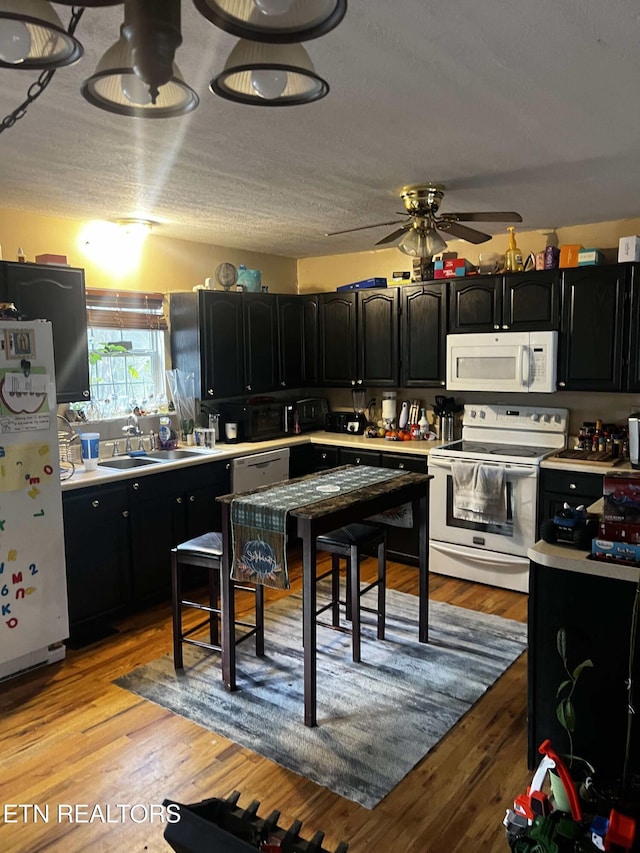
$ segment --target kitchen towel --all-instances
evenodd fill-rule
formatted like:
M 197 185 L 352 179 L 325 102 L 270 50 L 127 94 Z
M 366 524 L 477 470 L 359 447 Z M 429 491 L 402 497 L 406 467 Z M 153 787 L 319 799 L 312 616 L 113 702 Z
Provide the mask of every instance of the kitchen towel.
M 454 486 L 453 505 L 453 516 L 458 519 L 493 524 L 504 524 L 507 519 L 505 468 L 500 465 L 488 465 L 480 463 L 460 462 L 452 462 L 452 473 Z

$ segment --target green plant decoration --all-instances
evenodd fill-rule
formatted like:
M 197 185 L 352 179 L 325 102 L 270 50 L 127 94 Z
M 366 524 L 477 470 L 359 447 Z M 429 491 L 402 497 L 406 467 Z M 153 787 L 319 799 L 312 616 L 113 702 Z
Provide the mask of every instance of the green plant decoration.
M 573 734 L 575 730 L 576 719 L 573 695 L 581 674 L 585 669 L 594 667 L 591 659 L 585 659 L 572 670 L 569 667 L 567 655 L 567 636 L 565 628 L 560 628 L 557 633 L 557 649 L 562 661 L 567 677 L 557 688 L 556 697 L 559 701 L 556 707 L 556 715 L 560 724 L 567 734 L 569 745 L 567 756 L 568 767 L 572 768 L 574 759 L 579 757 L 573 754 Z

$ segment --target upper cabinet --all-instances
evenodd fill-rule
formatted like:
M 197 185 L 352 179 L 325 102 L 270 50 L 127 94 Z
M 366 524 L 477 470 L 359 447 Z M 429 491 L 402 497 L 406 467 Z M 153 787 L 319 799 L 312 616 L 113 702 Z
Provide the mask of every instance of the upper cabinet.
M 317 370 L 317 298 L 256 293 L 219 292 L 200 290 L 195 292 L 177 292 L 170 295 L 171 354 L 174 368 L 194 373 L 196 390 L 202 400 L 217 399 L 270 392 L 284 388 L 297 388 L 313 383 Z
M 630 315 L 625 310 L 626 293 L 633 271 L 631 265 L 621 265 L 600 267 L 596 266 L 563 270 L 562 291 L 562 321 L 559 348 L 558 375 L 558 389 L 574 391 L 615 391 L 626 390 L 626 379 L 623 372 L 623 352 L 629 337 L 626 333 Z M 630 356 L 637 362 L 637 353 Z
M 316 384 L 318 371 L 317 349 L 318 345 L 318 296 L 277 295 L 279 338 L 279 384 L 281 388 L 298 388 Z
M 555 330 L 559 328 L 559 301 L 561 270 L 548 270 L 529 273 L 515 273 L 497 276 L 484 276 L 450 280 L 450 308 L 449 333 L 483 332 L 500 330 L 521 331 Z
M 439 283 L 402 287 L 402 297 L 401 328 L 402 352 L 402 387 L 441 387 L 445 385 L 446 377 L 447 289 L 447 283 L 443 281 Z
M 0 293 L 2 300 L 14 303 L 17 309 L 28 319 L 46 319 L 52 323 L 57 399 L 58 404 L 88 400 L 90 395 L 85 286 L 84 270 L 79 268 L 25 263 L 0 262 Z
M 399 288 L 393 288 L 358 292 L 341 292 L 321 294 L 319 304 L 319 384 L 330 386 L 350 386 L 394 387 L 399 384 Z

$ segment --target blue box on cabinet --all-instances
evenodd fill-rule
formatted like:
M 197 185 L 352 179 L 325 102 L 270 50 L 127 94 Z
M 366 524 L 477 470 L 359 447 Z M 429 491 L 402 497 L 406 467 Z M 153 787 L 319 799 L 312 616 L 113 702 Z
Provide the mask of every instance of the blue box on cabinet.
M 359 281 L 349 284 L 340 286 L 335 289 L 338 291 L 348 291 L 371 288 L 387 288 L 387 278 L 370 278 L 368 279 Z

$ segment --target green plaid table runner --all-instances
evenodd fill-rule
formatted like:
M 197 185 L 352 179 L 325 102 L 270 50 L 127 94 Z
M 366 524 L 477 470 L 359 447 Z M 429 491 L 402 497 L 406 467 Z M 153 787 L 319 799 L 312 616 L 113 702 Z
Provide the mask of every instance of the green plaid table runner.
M 231 576 L 235 581 L 257 583 L 278 588 L 289 588 L 289 582 L 286 555 L 286 514 L 291 510 L 363 488 L 369 485 L 402 476 L 403 471 L 366 466 L 358 466 L 352 468 L 334 471 L 298 482 L 279 485 L 259 493 L 234 499 L 231 506 L 233 553 Z

